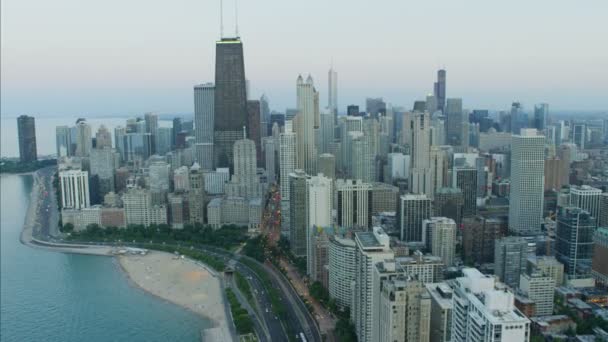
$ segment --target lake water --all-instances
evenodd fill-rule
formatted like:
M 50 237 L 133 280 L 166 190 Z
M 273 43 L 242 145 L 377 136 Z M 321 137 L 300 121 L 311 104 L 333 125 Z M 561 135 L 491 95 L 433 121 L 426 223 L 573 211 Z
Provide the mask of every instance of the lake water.
M 1 175 L 0 179 L 1 199 L 0 225 L 1 261 L 0 282 L 0 338 L 3 342 L 22 341 L 74 342 L 79 341 L 95 342 L 110 341 L 200 341 L 200 330 L 210 326 L 209 322 L 186 310 L 147 294 L 141 290 L 132 286 L 113 258 L 64 254 L 34 249 L 20 244 L 19 237 L 27 208 L 33 180 L 31 176 Z

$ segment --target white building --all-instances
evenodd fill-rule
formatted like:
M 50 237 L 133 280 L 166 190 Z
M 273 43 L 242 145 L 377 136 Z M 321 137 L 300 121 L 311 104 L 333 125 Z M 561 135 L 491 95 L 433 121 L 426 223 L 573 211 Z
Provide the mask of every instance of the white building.
M 190 191 L 190 184 L 189 179 L 190 181 L 189 168 L 186 166 L 181 166 L 173 171 L 173 177 L 174 191 Z
M 435 190 L 433 186 L 430 156 L 431 141 L 430 137 L 431 131 L 431 127 L 428 113 L 423 113 L 415 112 L 412 117 L 411 122 L 412 131 L 411 142 L 411 166 L 409 178 L 409 186 L 410 192 L 418 194 L 425 194 L 431 199 L 434 195 Z
M 289 213 L 289 203 L 290 197 L 289 193 L 290 189 L 289 182 L 289 175 L 295 171 L 297 157 L 296 154 L 296 135 L 292 130 L 292 126 L 291 121 L 286 121 L 285 126 L 285 132 L 279 135 L 280 144 L 279 145 L 279 157 L 280 179 L 281 211 L 283 213 L 281 225 L 283 231 L 285 232 L 289 230 L 289 221 L 287 213 Z
M 337 225 L 341 227 L 352 228 L 352 227 L 369 228 L 371 223 L 371 216 L 369 203 L 369 199 L 373 186 L 369 183 L 365 183 L 360 180 L 342 179 L 336 180 L 335 197 L 335 204 L 337 211 Z
M 423 221 L 423 237 L 426 243 L 430 248 L 431 254 L 441 258 L 446 267 L 451 267 L 454 263 L 456 232 L 456 224 L 453 219 L 444 217 L 431 217 L 431 218 Z
M 599 225 L 600 213 L 600 205 L 602 193 L 602 190 L 586 185 L 579 186 L 573 185 L 570 188 L 570 206 L 578 207 L 590 213 L 592 217 L 594 217 L 596 221 Z
M 204 179 L 205 191 L 210 195 L 218 195 L 224 193 L 226 184 L 229 180 L 230 176 L 229 172 L 229 168 L 217 168 L 216 171 L 204 172 Z
M 535 305 L 535 316 L 545 316 L 553 314 L 555 289 L 555 280 L 549 276 L 544 275 L 539 271 L 535 271 L 528 274 L 521 274 L 519 288 L 528 299 L 534 301 Z
M 69 170 L 65 171 L 59 171 L 59 177 L 61 190 L 62 208 L 67 209 L 82 209 L 90 206 L 89 184 L 88 179 L 88 172 L 79 170 Z
M 538 134 L 535 129 L 522 129 L 520 135 L 512 135 L 511 168 L 509 218 L 509 229 L 512 233 L 520 235 L 530 235 L 540 233 L 542 219 L 543 217 L 544 185 L 544 168 L 545 156 L 544 152 L 545 140 L 544 136 Z
M 355 259 L 355 283 L 351 307 L 351 319 L 354 324 L 358 340 L 362 342 L 373 341 L 372 334 L 374 319 L 373 313 L 375 308 L 374 297 L 375 293 L 374 288 L 374 275 L 375 265 L 379 262 L 394 258 L 394 253 L 391 249 L 389 236 L 380 227 L 374 227 L 372 231 L 355 233 L 356 250 Z
M 165 205 L 153 205 L 151 193 L 147 189 L 133 188 L 130 189 L 124 194 L 122 199 L 125 211 L 126 221 L 127 225 L 135 224 L 147 226 L 153 224 L 167 224 L 167 211 Z
M 399 153 L 389 153 L 387 156 L 387 168 L 385 180 L 386 182 L 391 183 L 397 179 L 406 179 L 409 177 L 410 169 L 410 156 Z
M 329 268 L 329 291 L 330 297 L 336 301 L 337 306 L 341 309 L 351 306 L 354 282 L 356 275 L 356 266 L 355 262 L 356 246 L 355 241 L 351 238 L 336 235 L 330 237 L 328 262 Z
M 452 325 L 451 329 L 453 342 L 475 342 L 490 341 L 494 342 L 529 341 L 531 332 L 530 322 L 514 305 L 514 295 L 502 284 L 498 283 L 494 277 L 485 275 L 473 268 L 466 268 L 462 271 L 465 276 L 455 279 L 454 284 L 454 289 L 452 319 Z
M 318 98 L 319 94 L 315 89 L 312 78 L 309 74 L 305 83 L 301 75 L 297 79 L 297 107 L 298 113 L 295 120 L 296 133 L 298 137 L 297 142 L 297 149 L 298 157 L 297 161 L 298 169 L 302 169 L 308 174 L 316 174 L 317 150 L 315 144 L 315 126 L 318 127 L 319 105 Z
M 310 275 L 313 267 L 313 263 L 314 245 L 312 241 L 313 237 L 313 230 L 315 226 L 320 227 L 332 226 L 332 201 L 333 197 L 332 184 L 331 180 L 320 173 L 319 175 L 311 177 L 306 180 L 307 191 L 306 195 L 307 211 L 307 262 L 307 270 Z

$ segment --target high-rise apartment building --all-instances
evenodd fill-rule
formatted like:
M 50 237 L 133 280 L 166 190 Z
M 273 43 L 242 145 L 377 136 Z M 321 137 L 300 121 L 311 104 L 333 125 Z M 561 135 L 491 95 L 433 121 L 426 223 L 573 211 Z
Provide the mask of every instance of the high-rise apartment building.
M 431 217 L 431 218 L 423 221 L 423 233 L 426 244 L 432 255 L 437 256 L 441 258 L 446 267 L 451 267 L 454 263 L 455 250 L 456 232 L 457 230 L 455 221 L 449 218 L 443 217 Z
M 328 227 L 332 226 L 332 203 L 333 197 L 332 180 L 320 174 L 308 178 L 306 182 L 306 243 L 308 270 L 314 269 L 312 263 L 314 260 L 313 256 L 314 252 L 314 247 L 313 239 L 315 227 Z
M 509 236 L 495 241 L 495 254 L 494 259 L 495 269 L 495 273 L 501 281 L 510 286 L 515 288 L 519 285 L 520 275 L 525 272 L 527 264 L 526 264 L 528 256 L 528 241 L 521 237 Z
M 30 116 L 22 115 L 17 118 L 17 121 L 19 149 L 20 161 L 25 163 L 26 162 L 36 161 L 37 159 L 36 133 L 35 126 L 35 118 Z
M 462 229 L 463 241 L 463 256 L 466 264 L 479 264 L 490 263 L 494 262 L 495 242 L 506 235 L 506 222 L 497 218 L 488 218 L 481 216 L 476 216 L 463 219 Z
M 531 333 L 530 322 L 514 305 L 514 295 L 501 284 L 496 282 L 494 277 L 482 274 L 475 268 L 466 268 L 462 271 L 464 276 L 456 279 L 453 283 L 453 298 L 452 325 L 451 329 L 453 342 L 485 341 L 490 340 L 494 342 L 529 341 Z
M 281 223 L 282 225 L 282 230 L 286 232 L 289 231 L 289 203 L 290 197 L 289 174 L 295 171 L 297 158 L 296 151 L 296 134 L 292 132 L 291 121 L 287 121 L 285 127 L 285 132 L 280 134 L 279 138 L 280 142 L 279 147 L 280 188 L 282 219 Z
M 204 175 L 198 163 L 194 163 L 190 168 L 189 173 L 189 219 L 191 223 L 198 223 L 203 224 L 205 221 L 205 211 L 206 201 L 205 182 Z
M 89 180 L 87 171 L 75 170 L 59 171 L 59 177 L 61 192 L 62 209 L 80 209 L 90 207 Z
M 447 217 L 453 219 L 458 226 L 462 223 L 464 199 L 463 193 L 458 187 L 443 187 L 437 189 L 433 201 L 434 216 Z
M 520 135 L 513 135 L 512 140 L 511 165 L 510 197 L 509 206 L 509 229 L 512 233 L 520 235 L 532 235 L 540 232 L 541 224 L 543 216 L 544 174 L 544 149 L 545 139 L 543 135 L 538 135 L 536 129 L 522 129 Z
M 71 128 L 67 126 L 56 126 L 56 153 L 58 158 L 72 155 L 72 145 L 71 132 Z
M 305 82 L 300 74 L 297 79 L 297 105 L 298 113 L 295 120 L 296 124 L 297 143 L 298 163 L 298 167 L 309 174 L 316 174 L 316 164 L 317 152 L 315 144 L 315 118 L 318 114 L 319 110 L 318 105 L 318 93 L 315 88 L 312 77 L 309 75 Z
M 239 37 L 233 38 L 223 38 L 216 43 L 215 83 L 213 121 L 215 165 L 219 167 L 232 166 L 233 159 L 232 155 L 234 142 L 242 138 L 243 127 L 247 126 L 247 101 L 243 49 L 243 45 Z
M 338 226 L 348 228 L 359 228 L 368 229 L 371 225 L 371 197 L 372 185 L 369 183 L 365 183 L 359 180 L 343 179 L 337 179 L 335 187 L 335 204 L 337 211 L 337 222 Z
M 431 148 L 430 144 L 431 142 L 430 137 L 431 127 L 428 112 L 415 112 L 411 117 L 411 122 L 410 126 L 412 131 L 411 141 L 410 145 L 411 149 L 411 164 L 409 180 L 409 186 L 410 192 L 418 194 L 425 194 L 431 199 L 434 195 L 435 190 L 433 186 L 434 184 L 432 177 L 433 170 L 431 168 L 430 152 Z
M 437 105 L 437 109 L 443 111 L 445 106 L 446 94 L 446 70 L 440 69 L 437 73 L 437 80 L 434 84 L 434 96 L 436 100 Z
M 92 148 L 92 135 L 91 126 L 83 119 L 78 119 L 76 123 L 75 129 L 76 135 L 76 150 L 75 155 L 79 157 L 88 157 Z
M 356 252 L 355 255 L 355 285 L 352 299 L 351 314 L 351 319 L 354 324 L 356 333 L 359 341 L 363 342 L 368 341 L 373 341 L 373 325 L 378 322 L 374 318 L 374 310 L 377 306 L 373 298 L 377 298 L 374 287 L 374 272 L 377 263 L 394 257 L 394 253 L 390 248 L 390 242 L 389 237 L 380 227 L 374 227 L 372 231 L 355 233 Z
M 476 168 L 468 167 L 454 167 L 452 171 L 452 185 L 457 188 L 460 189 L 463 195 L 463 202 L 462 213 L 463 217 L 468 217 L 476 215 L 477 211 L 477 189 L 478 173 Z
M 451 333 L 452 313 L 453 305 L 452 300 L 453 294 L 453 290 L 445 281 L 440 283 L 427 283 L 425 286 L 431 298 L 430 340 L 428 341 L 435 342 L 447 342 L 451 341 L 452 331 Z
M 556 258 L 564 264 L 564 270 L 568 279 L 572 279 L 585 278 L 591 276 L 591 265 L 593 254 L 593 234 L 597 227 L 595 219 L 587 211 L 574 207 L 558 207 L 556 237 Z
M 330 236 L 329 243 L 329 285 L 328 289 L 331 298 L 335 300 L 337 305 L 340 309 L 351 308 L 352 302 L 353 287 L 356 277 L 356 269 L 355 256 L 357 251 L 357 247 L 354 239 L 338 235 Z
M 534 301 L 535 305 L 535 316 L 545 316 L 553 314 L 555 287 L 555 280 L 549 276 L 548 276 L 537 270 L 532 272 L 523 274 L 520 277 L 519 288 L 528 299 Z
M 531 273 L 536 270 L 540 271 L 544 275 L 553 278 L 553 287 L 558 287 L 562 285 L 564 281 L 564 265 L 558 261 L 555 257 L 551 256 L 532 256 L 528 257 L 527 264 L 527 273 Z
M 167 208 L 163 205 L 153 205 L 151 193 L 146 189 L 132 188 L 123 195 L 123 201 L 127 225 L 134 224 L 147 226 L 153 224 L 167 224 Z
M 423 221 L 430 218 L 432 214 L 432 206 L 430 198 L 423 194 L 408 194 L 400 196 L 398 211 L 398 220 L 401 234 L 401 240 L 407 242 L 423 242 L 424 240 L 422 229 L 423 229 Z
M 289 175 L 290 192 L 289 211 L 289 220 L 290 224 L 289 233 L 290 245 L 292 253 L 296 256 L 301 257 L 305 257 L 307 254 L 307 242 L 308 236 L 307 221 L 307 205 L 306 201 L 307 197 L 307 181 L 308 177 L 303 170 L 296 170 Z
M 100 197 L 115 190 L 114 183 L 114 175 L 116 166 L 117 154 L 112 148 L 106 148 L 96 148 L 92 149 L 89 157 L 90 165 L 90 172 L 91 176 L 98 176 L 99 186 L 98 190 Z

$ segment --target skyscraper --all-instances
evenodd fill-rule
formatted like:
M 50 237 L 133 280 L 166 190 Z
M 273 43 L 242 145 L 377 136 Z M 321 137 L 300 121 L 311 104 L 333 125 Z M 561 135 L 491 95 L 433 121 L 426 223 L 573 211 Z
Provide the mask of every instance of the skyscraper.
M 422 230 L 423 226 L 423 221 L 430 218 L 432 213 L 432 207 L 430 198 L 423 194 L 408 194 L 400 196 L 398 211 L 398 216 L 401 235 L 401 240 L 407 242 L 424 242 Z
M 292 132 L 291 121 L 287 121 L 285 127 L 285 132 L 279 134 L 279 158 L 280 180 L 281 210 L 282 214 L 281 219 L 282 230 L 286 232 L 289 230 L 289 205 L 290 197 L 289 174 L 295 171 L 297 158 L 296 153 L 296 134 Z
M 519 285 L 520 275 L 524 273 L 527 265 L 528 249 L 528 241 L 521 237 L 509 236 L 495 241 L 495 254 L 494 258 L 495 266 L 495 273 L 502 282 L 514 288 Z
M 242 138 L 243 127 L 247 125 L 247 107 L 246 86 L 244 65 L 243 46 L 239 37 L 233 38 L 223 38 L 216 43 L 215 87 L 214 100 L 214 151 L 217 167 L 233 166 L 233 145 L 235 141 Z
M 426 239 L 426 243 L 430 250 L 432 255 L 437 256 L 441 258 L 446 267 L 451 267 L 454 263 L 456 232 L 456 224 L 454 220 L 444 217 L 432 217 L 429 219 L 423 221 L 423 233 Z
M 256 158 L 259 164 L 263 164 L 262 156 L 261 151 L 261 136 L 262 138 L 261 129 L 262 131 L 261 122 L 261 108 L 259 100 L 247 100 L 247 137 L 255 143 Z
M 61 192 L 62 209 L 82 209 L 90 206 L 90 202 L 88 172 L 79 170 L 69 170 L 65 171 L 60 171 L 59 176 Z
M 291 250 L 294 255 L 300 257 L 305 257 L 307 254 L 307 214 L 306 210 L 307 206 L 306 200 L 307 184 L 307 176 L 305 172 L 301 170 L 296 170 L 289 175 L 290 196 L 289 213 L 290 220 L 289 237 Z
M 547 127 L 549 119 L 549 105 L 546 103 L 542 103 L 537 105 L 534 107 L 534 128 L 541 132 L 544 132 Z
M 366 229 L 371 226 L 371 205 L 370 200 L 372 188 L 371 184 L 362 182 L 361 180 L 341 179 L 336 180 L 336 201 L 335 205 L 337 210 L 337 223 L 339 227 Z
M 428 112 L 415 112 L 411 118 L 411 125 L 412 133 L 410 146 L 411 150 L 411 165 L 409 179 L 409 188 L 411 193 L 424 194 L 431 198 L 434 196 L 435 190 L 433 186 L 431 165 L 430 158 L 430 137 L 431 127 Z
M 215 91 L 215 87 L 213 83 L 206 83 L 194 86 L 194 105 L 195 127 L 195 131 L 196 143 L 213 143 L 214 127 L 214 111 Z
M 460 146 L 464 144 L 463 129 L 463 121 L 464 123 L 462 104 L 462 99 L 458 98 L 449 98 L 447 102 L 445 110 L 445 116 L 447 117 L 446 124 L 447 125 L 446 130 L 446 143 L 453 146 Z
M 593 252 L 593 236 L 596 226 L 595 219 L 587 211 L 574 207 L 558 207 L 556 238 L 556 258 L 564 264 L 564 270 L 568 279 L 585 278 L 591 276 L 591 268 Z
M 578 186 L 574 185 L 570 187 L 570 206 L 577 207 L 582 209 L 588 212 L 596 221 L 599 227 L 599 223 L 601 214 L 600 206 L 601 204 L 602 190 L 597 188 L 586 185 Z
M 88 157 L 92 148 L 92 135 L 91 126 L 83 119 L 78 119 L 76 123 L 76 151 L 75 155 L 79 157 Z
M 315 117 L 318 112 L 318 103 L 314 100 L 318 95 L 317 91 L 315 90 L 312 77 L 309 74 L 305 83 L 301 75 L 297 79 L 297 105 L 298 113 L 295 120 L 296 126 L 298 162 L 298 167 L 309 174 L 316 174 L 316 163 L 317 153 L 315 143 L 315 135 L 314 131 L 315 125 Z
M 436 99 L 437 105 L 437 109 L 443 111 L 445 106 L 446 94 L 446 70 L 440 69 L 437 73 L 437 80 L 434 84 L 434 95 Z
M 58 159 L 59 157 L 70 156 L 72 152 L 71 129 L 67 126 L 56 126 L 56 152 Z
M 112 139 L 111 134 L 107 128 L 102 124 L 96 133 L 95 138 L 96 143 L 95 148 L 100 149 L 108 148 L 112 149 Z
M 509 229 L 512 233 L 520 235 L 532 235 L 540 232 L 542 218 L 543 216 L 544 172 L 544 146 L 545 140 L 544 136 L 537 134 L 536 129 L 522 129 L 520 135 L 513 135 L 512 140 L 511 165 L 510 199 L 509 212 Z
M 337 95 L 337 73 L 332 66 L 328 72 L 328 108 L 333 116 L 334 118 L 334 124 L 337 124 L 338 110 Z
M 462 214 L 464 218 L 476 215 L 477 210 L 476 204 L 477 194 L 477 169 L 470 167 L 455 167 L 452 171 L 453 180 L 452 181 L 452 185 L 460 189 L 463 194 L 463 200 L 464 198 Z
M 30 116 L 22 115 L 17 118 L 18 130 L 19 153 L 21 162 L 27 162 L 36 161 L 37 159 L 36 133 L 35 128 L 35 118 Z
M 374 118 L 377 118 L 381 116 L 385 116 L 386 114 L 387 109 L 386 108 L 386 104 L 382 98 L 366 98 L 366 111 L 368 115 Z

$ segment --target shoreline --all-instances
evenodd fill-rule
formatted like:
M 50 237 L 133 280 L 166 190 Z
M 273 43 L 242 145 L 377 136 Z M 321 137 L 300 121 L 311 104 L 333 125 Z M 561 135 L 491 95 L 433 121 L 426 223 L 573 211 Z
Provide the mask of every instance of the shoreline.
M 41 181 L 41 176 L 39 171 L 28 173 L 34 178 L 28 206 L 19 238 L 20 243 L 31 248 L 40 249 L 52 252 L 110 257 L 114 257 L 118 266 L 119 272 L 123 272 L 130 286 L 143 291 L 147 294 L 191 312 L 196 315 L 211 323 L 211 326 L 200 331 L 201 336 L 205 342 L 230 341 L 235 340 L 231 327 L 232 321 L 230 313 L 226 311 L 226 300 L 224 294 L 224 286 L 218 274 L 205 264 L 188 258 L 174 260 L 173 254 L 157 251 L 150 251 L 146 256 L 134 255 L 116 255 L 112 252 L 117 248 L 100 245 L 65 244 L 42 240 L 35 237 L 34 232 L 35 228 L 40 225 L 41 194 L 45 189 L 45 183 Z M 164 276 L 166 279 L 157 279 L 157 286 L 146 285 L 146 281 L 150 279 L 149 271 L 153 265 L 140 260 L 149 256 L 159 258 L 151 260 L 158 264 L 162 260 L 165 264 L 170 260 L 178 261 L 183 264 L 183 271 L 205 273 L 210 275 L 206 282 L 199 282 L 205 286 L 198 289 L 185 279 L 177 283 L 174 278 L 167 276 L 175 273 L 175 269 L 168 268 L 156 273 L 157 276 Z M 190 295 L 186 291 L 172 292 L 175 287 L 190 290 Z M 192 295 L 196 295 L 200 302 L 193 306 Z M 205 295 L 215 300 L 203 300 Z M 200 290 L 198 294 L 195 290 Z M 200 287 L 201 285 L 195 282 Z

